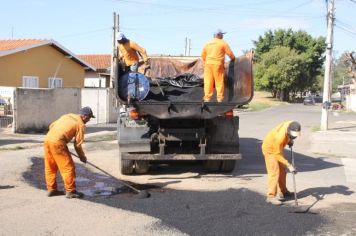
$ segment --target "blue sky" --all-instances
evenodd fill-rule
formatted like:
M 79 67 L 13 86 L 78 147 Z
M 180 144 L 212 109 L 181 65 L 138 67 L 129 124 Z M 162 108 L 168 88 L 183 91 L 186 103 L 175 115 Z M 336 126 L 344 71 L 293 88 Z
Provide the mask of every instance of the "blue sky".
M 113 12 L 117 12 L 120 17 L 120 30 L 124 32 L 126 36 L 146 48 L 149 54 L 163 54 L 178 55 L 184 53 L 185 38 L 191 39 L 191 55 L 199 55 L 203 46 L 212 36 L 215 29 L 220 28 L 228 32 L 224 37 L 236 55 L 241 55 L 243 50 L 248 50 L 254 46 L 252 42 L 269 29 L 288 28 L 305 30 L 314 37 L 326 36 L 326 7 L 325 0 L 247 0 L 157 0 L 63 0 L 59 1 L 43 0 L 2 0 L 0 10 L 0 39 L 26 39 L 30 38 L 53 39 L 71 51 L 76 54 L 107 54 L 111 53 L 112 36 Z M 334 49 L 337 56 L 346 50 L 356 51 L 356 0 L 335 0 L 336 12 L 336 25 L 334 33 Z

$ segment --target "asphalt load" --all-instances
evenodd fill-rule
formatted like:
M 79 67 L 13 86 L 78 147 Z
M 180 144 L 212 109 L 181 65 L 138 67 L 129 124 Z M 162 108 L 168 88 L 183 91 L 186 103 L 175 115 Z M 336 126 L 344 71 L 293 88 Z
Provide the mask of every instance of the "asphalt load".
M 174 228 L 188 235 L 312 235 L 319 234 L 318 230 L 331 222 L 320 214 L 298 214 L 293 212 L 297 209 L 290 206 L 273 206 L 265 202 L 265 197 L 257 193 L 244 188 L 234 189 L 229 189 L 225 191 L 187 191 L 167 189 L 159 190 L 153 188 L 146 190 L 151 193 L 151 198 L 141 199 L 135 198 L 135 194 L 125 192 L 122 194 L 98 194 L 88 195 L 82 200 L 106 205 L 114 208 L 118 208 L 151 216 L 161 221 L 156 228 Z M 93 173 L 77 164 L 77 175 L 90 181 L 79 181 L 78 185 L 78 189 L 88 188 L 95 189 L 98 181 L 104 186 L 108 187 L 119 186 L 115 180 L 108 178 L 97 173 Z M 23 174 L 24 179 L 31 185 L 40 189 L 45 189 L 43 169 L 43 159 L 39 157 L 32 157 L 32 167 Z M 59 189 L 63 186 L 59 177 Z

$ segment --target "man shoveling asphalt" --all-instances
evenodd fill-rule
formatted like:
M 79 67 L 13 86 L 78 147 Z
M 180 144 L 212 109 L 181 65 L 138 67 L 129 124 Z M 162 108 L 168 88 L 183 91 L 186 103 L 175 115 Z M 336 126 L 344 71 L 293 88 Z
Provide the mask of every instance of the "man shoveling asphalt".
M 268 178 L 268 186 L 267 199 L 266 201 L 274 205 L 281 205 L 284 199 L 292 197 L 293 193 L 289 192 L 286 186 L 286 173 L 285 168 L 286 166 L 291 173 L 296 173 L 295 167 L 291 164 L 284 157 L 284 148 L 287 144 L 291 147 L 294 143 L 293 141 L 296 137 L 300 136 L 301 126 L 298 122 L 292 121 L 287 121 L 280 124 L 274 128 L 268 133 L 263 142 L 262 146 L 262 150 L 265 160 Z
M 80 109 L 80 114 L 65 114 L 51 124 L 44 141 L 44 148 L 45 176 L 48 193 L 48 197 L 50 197 L 65 194 L 61 191 L 58 192 L 56 180 L 57 171 L 59 170 L 63 180 L 67 198 L 82 198 L 84 194 L 76 191 L 75 178 L 75 169 L 73 160 L 69 151 L 67 145 L 74 137 L 74 147 L 81 161 L 85 163 L 87 159 L 81 146 L 84 140 L 85 125 L 90 119 L 95 117 L 90 107 L 84 107 Z

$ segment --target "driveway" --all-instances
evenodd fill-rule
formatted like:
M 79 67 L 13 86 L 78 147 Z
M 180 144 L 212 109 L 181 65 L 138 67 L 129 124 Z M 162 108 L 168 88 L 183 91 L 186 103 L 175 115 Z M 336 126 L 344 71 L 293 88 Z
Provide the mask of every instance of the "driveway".
M 86 193 L 86 197 L 81 200 L 73 199 L 69 200 L 61 196 L 50 198 L 46 197 L 43 175 L 43 156 L 41 146 L 23 150 L 0 151 L 1 168 L 0 175 L 0 235 L 161 235 L 341 235 L 356 235 L 356 184 L 348 179 L 342 159 L 317 154 L 310 152 L 310 137 L 312 130 L 320 121 L 320 106 L 287 105 L 273 108 L 258 112 L 240 112 L 240 131 L 242 160 L 238 162 L 234 172 L 227 174 L 206 174 L 199 163 L 183 163 L 165 164 L 153 166 L 149 175 L 137 176 L 119 176 L 118 171 L 118 151 L 116 141 L 98 136 L 85 144 L 88 160 L 115 176 L 135 183 L 142 189 L 146 188 L 151 194 L 150 198 L 137 200 L 136 195 L 124 188 L 117 180 L 110 178 L 87 165 L 76 163 L 78 190 Z M 275 207 L 265 203 L 266 179 L 264 162 L 260 149 L 261 141 L 268 131 L 283 120 L 296 120 L 302 122 L 303 135 L 294 145 L 296 162 L 299 172 L 296 179 L 300 208 L 294 207 L 294 201 L 286 202 L 285 206 Z M 297 209 L 308 209 L 315 214 L 293 213 Z M 288 188 L 293 191 L 291 176 L 287 175 Z M 331 118 L 344 120 L 343 114 Z M 113 188 L 122 192 L 113 194 Z M 285 156 L 289 157 L 290 153 L 287 149 Z

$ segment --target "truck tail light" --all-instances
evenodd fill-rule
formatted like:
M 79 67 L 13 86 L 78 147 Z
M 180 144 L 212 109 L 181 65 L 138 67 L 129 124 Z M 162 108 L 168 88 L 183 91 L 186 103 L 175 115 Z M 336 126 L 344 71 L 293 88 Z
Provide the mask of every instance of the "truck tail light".
M 234 118 L 233 117 L 233 111 L 231 110 L 224 113 L 225 118 L 230 119 Z
M 135 109 L 134 109 L 130 111 L 129 112 L 129 117 L 134 120 L 138 120 L 140 117 L 140 116 L 139 112 Z

